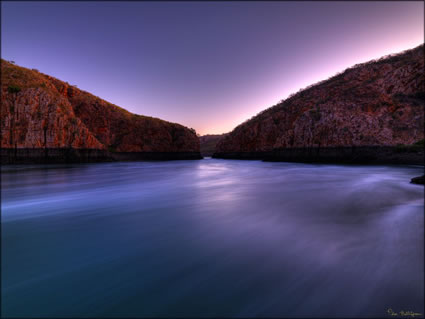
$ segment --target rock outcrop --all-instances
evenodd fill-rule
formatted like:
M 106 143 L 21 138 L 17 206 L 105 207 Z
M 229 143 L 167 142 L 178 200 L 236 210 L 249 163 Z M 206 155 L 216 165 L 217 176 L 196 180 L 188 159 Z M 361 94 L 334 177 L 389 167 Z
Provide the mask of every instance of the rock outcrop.
M 333 77 L 303 90 L 259 114 L 236 128 L 217 144 L 214 157 L 225 158 L 267 158 L 272 160 L 313 161 L 321 160 L 320 154 L 328 154 L 331 158 L 336 156 L 349 161 L 354 157 L 368 159 L 372 162 L 385 162 L 385 158 L 379 155 L 379 147 L 393 147 L 400 144 L 410 145 L 424 138 L 424 107 L 425 103 L 424 56 L 424 45 L 405 52 L 352 67 Z M 423 162 L 423 150 L 416 149 L 410 156 L 414 162 Z M 361 153 L 368 148 L 369 155 L 365 157 Z M 395 151 L 391 153 L 396 156 L 404 153 Z M 349 152 L 338 152 L 348 148 Z M 371 153 L 371 147 L 377 150 Z
M 121 108 L 57 79 L 34 70 L 30 70 L 1 60 L 2 76 L 1 135 L 2 163 L 28 162 L 86 161 L 112 160 L 163 159 L 201 159 L 199 141 L 194 131 L 181 125 L 154 118 L 133 114 Z M 43 154 L 42 158 L 38 161 L 39 154 Z
M 425 175 L 420 176 L 416 177 L 415 177 L 411 179 L 411 183 L 416 184 L 424 185 L 425 183 Z

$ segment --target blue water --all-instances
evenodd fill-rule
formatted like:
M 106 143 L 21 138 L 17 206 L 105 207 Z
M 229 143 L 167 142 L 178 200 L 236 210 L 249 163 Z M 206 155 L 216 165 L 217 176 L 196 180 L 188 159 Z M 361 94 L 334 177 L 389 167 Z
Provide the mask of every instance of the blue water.
M 423 174 L 422 167 L 316 165 L 207 159 L 198 161 L 142 162 L 39 166 L 6 166 L 2 168 L 2 296 L 2 316 L 13 317 L 236 317 L 389 317 L 386 310 L 424 312 L 424 186 L 409 184 L 410 178 Z

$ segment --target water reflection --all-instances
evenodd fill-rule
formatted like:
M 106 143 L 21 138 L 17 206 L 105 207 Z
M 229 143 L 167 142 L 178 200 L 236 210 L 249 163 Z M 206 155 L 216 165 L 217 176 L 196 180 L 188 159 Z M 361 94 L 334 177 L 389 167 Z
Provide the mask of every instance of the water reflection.
M 9 166 L 2 169 L 2 315 L 26 317 L 144 317 L 229 317 L 233 316 L 304 317 L 384 317 L 388 308 L 424 313 L 423 187 L 409 183 L 411 177 L 423 174 L 423 168 L 413 167 L 314 165 L 207 159 L 200 161 L 109 163 L 100 164 L 41 166 Z

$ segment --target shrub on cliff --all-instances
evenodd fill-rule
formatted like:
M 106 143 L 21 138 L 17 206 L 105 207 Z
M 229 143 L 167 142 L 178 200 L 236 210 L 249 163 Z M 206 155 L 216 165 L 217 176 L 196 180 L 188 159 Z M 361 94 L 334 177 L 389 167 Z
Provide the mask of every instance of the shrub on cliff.
M 9 93 L 17 93 L 21 91 L 21 88 L 19 86 L 13 85 L 9 85 L 8 90 Z
M 419 146 L 424 147 L 425 145 L 425 139 L 421 139 L 423 140 L 420 140 L 414 143 L 415 146 Z
M 395 150 L 397 152 L 422 152 L 425 144 L 424 139 L 422 139 L 410 145 L 400 144 L 396 145 Z

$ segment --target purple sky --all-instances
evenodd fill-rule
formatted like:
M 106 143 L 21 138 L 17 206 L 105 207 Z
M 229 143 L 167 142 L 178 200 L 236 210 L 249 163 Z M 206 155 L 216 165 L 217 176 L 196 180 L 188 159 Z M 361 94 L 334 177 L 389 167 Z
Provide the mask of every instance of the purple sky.
M 19 65 L 34 68 L 68 82 L 135 113 L 157 117 L 195 128 L 199 134 L 227 132 L 248 118 L 304 87 L 326 78 L 354 64 L 417 46 L 424 42 L 424 2 L 392 2 L 174 2 L 2 2 L 2 58 L 15 61 Z

